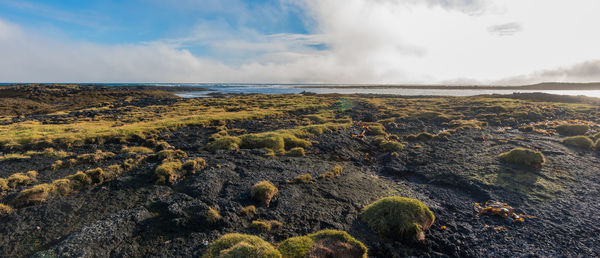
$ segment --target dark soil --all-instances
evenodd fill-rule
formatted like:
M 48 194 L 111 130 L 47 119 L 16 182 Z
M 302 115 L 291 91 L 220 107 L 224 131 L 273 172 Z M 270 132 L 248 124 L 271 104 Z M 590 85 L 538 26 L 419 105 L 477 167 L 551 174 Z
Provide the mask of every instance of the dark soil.
M 411 141 L 397 155 L 380 151 L 371 140 L 353 137 L 363 131 L 356 123 L 353 128 L 328 132 L 312 139 L 314 146 L 306 149 L 306 157 L 266 157 L 263 150 L 248 150 L 207 152 L 202 148 L 217 129 L 210 127 L 191 126 L 159 134 L 157 140 L 165 140 L 175 148 L 184 150 L 190 158 L 203 157 L 209 164 L 203 171 L 185 177 L 172 185 L 154 185 L 152 175 L 158 162 L 149 157 L 137 168 L 105 183 L 63 196 L 50 199 L 42 204 L 21 208 L 0 218 L 0 255 L 7 257 L 41 256 L 82 257 L 159 257 L 175 256 L 196 257 L 202 255 L 209 243 L 226 233 L 238 232 L 258 235 L 271 243 L 277 243 L 289 237 L 309 234 L 324 229 L 344 230 L 365 244 L 371 257 L 440 256 L 463 257 L 536 256 L 594 257 L 600 255 L 600 201 L 600 164 L 598 151 L 572 149 L 561 144 L 558 136 L 518 131 L 516 126 L 491 125 L 478 129 L 461 130 L 449 136 L 447 140 Z M 437 217 L 433 227 L 427 231 L 425 241 L 382 238 L 374 234 L 359 218 L 360 210 L 369 203 L 386 196 L 405 196 L 421 200 L 429 206 Z M 0 161 L 0 178 L 17 172 L 35 170 L 39 172 L 38 183 L 46 183 L 81 170 L 118 164 L 134 155 L 120 153 L 122 143 L 108 143 L 101 145 L 88 144 L 67 150 L 76 155 L 93 152 L 97 149 L 114 152 L 117 156 L 92 164 L 80 164 L 73 167 L 56 170 L 49 168 L 56 158 L 36 157 L 29 159 Z M 539 171 L 503 163 L 497 155 L 515 147 L 526 147 L 542 150 L 548 162 Z M 228 129 L 244 129 L 248 132 L 262 132 L 302 125 L 301 114 L 291 114 L 279 120 L 246 121 L 229 124 Z M 473 210 L 475 202 L 483 203 L 489 200 L 505 202 L 529 217 L 523 222 L 515 222 L 499 217 L 479 215 Z M 388 132 L 400 135 L 426 131 L 435 133 L 447 127 L 442 121 L 426 121 L 407 119 L 385 126 Z M 279 188 L 278 198 L 268 207 L 261 206 L 250 198 L 250 186 L 261 180 L 269 180 Z M 371 106 L 363 102 L 355 102 L 353 108 L 346 112 L 356 121 L 376 120 Z M 263 233 L 249 226 L 253 220 L 278 220 L 284 225 Z M 218 210 L 223 219 L 214 224 L 205 220 L 208 207 Z M 343 174 L 332 178 L 318 177 L 338 165 L 343 166 Z M 0 201 L 8 204 L 24 186 L 2 194 Z M 295 176 L 309 173 L 313 178 L 312 183 L 294 183 Z M 257 214 L 247 217 L 239 211 L 249 205 L 257 205 Z

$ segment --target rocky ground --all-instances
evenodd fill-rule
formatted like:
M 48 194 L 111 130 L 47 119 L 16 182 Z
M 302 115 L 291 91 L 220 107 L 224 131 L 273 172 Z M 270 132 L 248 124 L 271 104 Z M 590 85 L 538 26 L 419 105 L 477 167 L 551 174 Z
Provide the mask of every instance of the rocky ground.
M 489 119 L 487 125 L 459 130 L 444 138 L 405 140 L 406 135 L 424 132 L 437 133 L 450 127 L 447 120 L 403 116 L 382 122 L 381 107 L 368 100 L 373 96 L 356 96 L 344 100 L 344 108 L 337 109 L 335 116 L 352 118 L 351 126 L 311 136 L 312 147 L 307 148 L 305 157 L 269 156 L 261 149 L 249 149 L 208 151 L 204 148 L 220 125 L 194 125 L 158 132 L 155 140 L 167 141 L 170 149 L 182 149 L 190 158 L 203 158 L 209 165 L 201 171 L 183 176 L 172 184 L 154 185 L 154 170 L 160 162 L 152 153 L 141 155 L 122 152 L 122 145 L 153 147 L 145 139 L 131 139 L 127 142 L 86 143 L 69 147 L 52 146 L 72 153 L 63 158 L 40 156 L 0 160 L 0 177 L 7 178 L 16 172 L 37 171 L 36 182 L 18 186 L 1 194 L 0 202 L 11 205 L 22 190 L 85 170 L 119 164 L 130 158 L 140 158 L 138 165 L 108 180 L 30 205 L 14 205 L 14 210 L 0 217 L 0 255 L 7 257 L 40 256 L 88 257 L 199 256 L 206 251 L 207 245 L 226 233 L 236 232 L 257 235 L 274 244 L 293 236 L 309 234 L 324 229 L 344 230 L 367 246 L 370 257 L 439 256 L 463 257 L 484 256 L 582 256 L 591 257 L 600 255 L 600 201 L 600 164 L 597 151 L 566 146 L 558 134 L 519 130 L 520 125 L 555 120 L 582 119 L 583 114 L 559 111 L 518 119 Z M 376 235 L 359 218 L 362 207 L 385 196 L 405 196 L 424 201 L 437 217 L 433 227 L 425 232 L 425 241 L 390 239 Z M 264 132 L 306 124 L 301 118 L 308 111 L 289 112 L 283 117 L 231 122 L 226 125 L 232 135 L 239 134 Z M 548 160 L 539 170 L 506 163 L 497 156 L 516 147 L 523 147 L 540 150 Z M 395 134 L 405 146 L 401 151 L 383 152 L 371 136 L 362 137 L 366 122 L 380 121 L 389 137 Z M 505 202 L 527 217 L 521 223 L 497 216 L 480 215 L 474 209 L 475 203 L 484 203 L 490 200 Z M 259 205 L 251 199 L 249 190 L 254 183 L 267 179 L 279 188 L 279 196 L 269 207 Z M 57 169 L 51 167 L 59 159 L 66 160 L 95 151 L 114 152 L 114 156 Z M 2 155 L 44 149 L 47 145 L 18 147 L 3 146 Z M 250 226 L 254 220 L 282 222 L 281 226 L 266 231 Z M 217 209 L 222 219 L 208 224 L 205 214 L 208 208 Z M 337 165 L 344 169 L 340 176 L 319 177 Z M 256 205 L 257 214 L 245 215 L 239 211 L 250 205 Z M 293 179 L 302 174 L 311 174 L 311 182 L 298 182 Z M 411 98 L 391 100 L 387 105 L 399 107 Z M 46 119 L 53 114 L 36 114 L 37 119 Z M 465 107 L 450 103 L 450 107 L 458 111 Z M 594 117 L 587 121 L 596 129 Z

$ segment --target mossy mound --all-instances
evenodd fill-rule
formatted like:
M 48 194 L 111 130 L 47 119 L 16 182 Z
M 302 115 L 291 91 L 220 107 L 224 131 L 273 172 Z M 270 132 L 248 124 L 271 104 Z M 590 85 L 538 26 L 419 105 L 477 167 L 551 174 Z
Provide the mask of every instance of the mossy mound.
M 26 189 L 22 191 L 16 196 L 15 201 L 16 206 L 29 206 L 27 205 L 37 204 L 45 202 L 49 195 L 53 193 L 54 187 L 50 184 L 41 184 L 31 187 L 33 188 Z
M 131 147 L 123 146 L 122 150 L 121 151 L 122 153 L 133 154 L 149 154 L 154 153 L 154 150 L 150 149 L 151 148 L 141 146 L 137 146 Z
M 298 183 L 311 183 L 313 178 L 312 177 L 310 174 L 303 174 L 295 177 L 295 182 Z
M 220 257 L 218 258 L 239 257 L 254 257 L 277 258 L 282 257 L 281 253 L 271 245 L 271 244 L 256 236 L 236 233 L 226 234 L 211 244 L 206 252 L 202 257 L 205 258 L 213 258 Z
M 106 178 L 106 176 L 102 168 L 96 168 L 94 169 L 86 170 L 85 173 L 91 180 L 93 185 L 94 184 L 98 184 L 104 182 L 104 181 Z
M 304 148 L 300 147 L 296 147 L 291 149 L 286 153 L 286 155 L 294 157 L 301 157 L 305 156 L 305 152 Z
M 155 184 L 167 184 L 167 183 L 171 184 L 175 182 L 180 177 L 179 172 L 182 168 L 182 166 L 181 162 L 177 161 L 172 161 L 174 162 L 167 162 L 163 163 L 156 168 L 154 176 L 155 176 Z
M 92 179 L 86 174 L 81 171 L 79 171 L 76 173 L 68 176 L 66 177 L 70 182 L 72 188 L 78 189 L 84 187 L 84 186 L 92 184 Z
M 30 171 L 26 173 L 17 173 L 13 174 L 6 179 L 7 186 L 9 189 L 13 189 L 17 187 L 17 186 L 30 185 L 36 182 L 37 172 L 35 171 Z M 0 188 L 4 188 L 4 183 L 0 183 L 3 185 Z
M 251 189 L 251 195 L 253 199 L 263 204 L 268 207 L 273 200 L 277 198 L 276 197 L 278 193 L 278 189 L 271 182 L 267 181 L 263 181 L 256 183 Z
M 51 184 L 57 194 L 64 195 L 68 194 L 69 193 L 73 190 L 73 187 L 71 181 L 68 179 L 55 179 Z
M 574 136 L 568 137 L 562 140 L 563 144 L 570 146 L 579 148 L 584 149 L 592 149 L 595 145 L 592 139 L 586 136 L 581 135 L 579 136 Z
M 241 209 L 240 212 L 246 216 L 251 216 L 257 213 L 257 210 L 255 206 L 254 205 L 250 205 Z
M 427 206 L 419 200 L 402 197 L 387 197 L 372 203 L 364 208 L 361 214 L 361 219 L 367 223 L 370 228 L 380 235 L 393 238 L 398 237 L 413 237 L 420 240 L 424 240 L 424 235 L 423 231 L 429 229 L 435 220 L 435 216 Z
M 161 160 L 172 160 L 185 158 L 187 157 L 187 153 L 181 150 L 172 150 L 168 149 L 170 150 L 164 150 L 160 151 L 156 154 L 158 159 Z
M 376 136 L 380 135 L 383 136 L 387 135 L 387 133 L 384 126 L 380 124 L 373 124 L 366 127 L 367 131 L 366 133 L 367 135 Z
M 201 158 L 195 158 L 197 159 L 187 160 L 182 166 L 182 168 L 187 171 L 191 173 L 194 173 L 198 171 L 202 170 L 207 167 L 207 163 L 205 159 Z
M 222 218 L 219 212 L 215 209 L 211 207 L 207 210 L 205 218 L 207 223 L 215 223 L 221 219 Z
M 323 230 L 318 232 L 304 236 L 288 238 L 279 244 L 278 249 L 284 257 L 296 258 L 309 257 L 354 257 L 358 258 L 367 257 L 368 250 L 364 244 L 357 240 L 347 233 L 343 231 L 333 230 Z
M 208 151 L 225 150 L 235 150 L 239 149 L 239 144 L 241 143 L 241 139 L 239 137 L 229 136 L 222 136 L 224 137 L 217 138 L 212 142 L 207 145 L 206 148 Z
M 544 164 L 546 160 L 544 156 L 541 152 L 523 148 L 515 148 L 510 151 L 500 154 L 500 157 L 507 162 L 518 165 L 525 166 L 533 168 L 539 168 Z
M 382 141 L 379 145 L 380 149 L 385 152 L 390 152 L 402 150 L 404 147 L 405 146 L 401 143 L 394 141 Z
M 251 149 L 256 149 L 267 148 L 273 150 L 277 155 L 281 155 L 285 154 L 285 149 L 291 149 L 296 147 L 300 147 L 305 148 L 310 147 L 312 144 L 308 141 L 299 138 L 291 134 L 274 132 L 272 133 L 250 134 L 242 136 L 241 140 L 240 148 Z
M 11 207 L 5 204 L 0 203 L 0 216 L 2 216 L 10 213 L 14 210 Z
M 590 126 L 586 124 L 563 124 L 561 125 L 560 125 L 555 128 L 558 133 L 562 135 L 569 136 L 583 135 L 587 133 L 590 129 Z

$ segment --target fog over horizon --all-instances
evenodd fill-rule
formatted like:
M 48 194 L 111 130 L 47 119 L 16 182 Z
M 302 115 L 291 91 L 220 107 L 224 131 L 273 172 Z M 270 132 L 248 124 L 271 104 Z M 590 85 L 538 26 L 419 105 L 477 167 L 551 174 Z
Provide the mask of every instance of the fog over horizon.
M 557 0 L 501 1 L 477 0 L 346 0 L 265 0 L 261 1 L 219 0 L 165 2 L 153 0 L 128 1 L 119 7 L 100 1 L 91 1 L 68 7 L 56 1 L 30 1 L 0 0 L 0 82 L 26 82 L 119 83 L 168 82 L 191 83 L 208 82 L 346 84 L 505 85 L 524 85 L 545 82 L 600 82 L 600 34 L 596 33 L 600 24 L 600 1 L 588 0 L 561 1 Z

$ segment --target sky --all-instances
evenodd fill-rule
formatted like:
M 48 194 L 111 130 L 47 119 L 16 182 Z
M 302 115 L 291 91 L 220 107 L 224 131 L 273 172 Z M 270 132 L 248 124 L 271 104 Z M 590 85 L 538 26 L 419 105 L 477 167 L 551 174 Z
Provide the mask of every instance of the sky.
M 171 1 L 151 0 L 0 0 L 0 82 L 69 82 L 73 83 L 166 82 L 194 83 L 229 82 L 253 83 L 409 84 L 518 85 L 551 81 L 566 82 L 600 82 L 600 0 L 278 0 L 175 0 Z

